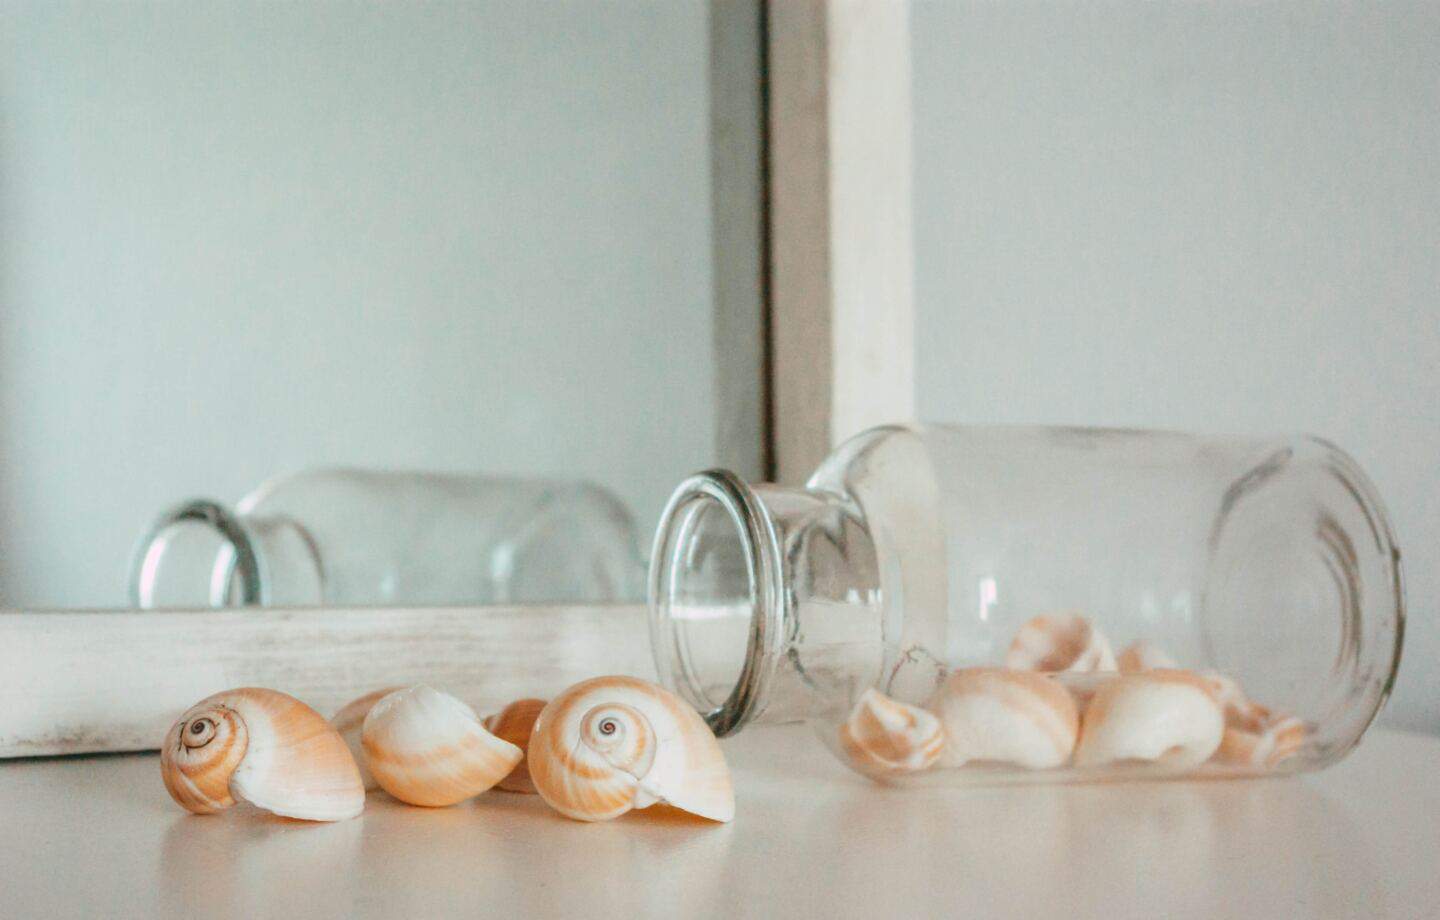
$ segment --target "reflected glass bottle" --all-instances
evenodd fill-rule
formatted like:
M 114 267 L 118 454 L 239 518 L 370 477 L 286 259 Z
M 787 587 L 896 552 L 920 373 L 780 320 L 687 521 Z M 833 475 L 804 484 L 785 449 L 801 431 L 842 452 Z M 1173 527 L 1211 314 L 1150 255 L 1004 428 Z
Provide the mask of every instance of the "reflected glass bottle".
M 323 469 L 272 479 L 249 494 L 231 510 L 212 500 L 190 500 L 161 515 L 141 542 L 131 569 L 131 604 L 142 608 L 163 607 L 553 603 L 633 601 L 643 596 L 643 569 L 634 522 L 625 507 L 609 492 L 593 484 L 442 474 Z
M 919 426 L 872 429 L 837 448 L 802 489 L 747 484 L 725 471 L 703 472 L 680 485 L 661 520 L 651 563 L 652 642 L 661 679 L 700 708 L 719 735 L 755 720 L 810 719 L 836 755 L 864 773 L 893 781 L 1060 780 L 1130 776 L 1231 775 L 1315 768 L 1334 762 L 1355 745 L 1390 691 L 1401 650 L 1403 603 L 1398 549 L 1374 489 L 1353 460 L 1326 442 L 1311 438 L 1247 439 L 1091 429 Z

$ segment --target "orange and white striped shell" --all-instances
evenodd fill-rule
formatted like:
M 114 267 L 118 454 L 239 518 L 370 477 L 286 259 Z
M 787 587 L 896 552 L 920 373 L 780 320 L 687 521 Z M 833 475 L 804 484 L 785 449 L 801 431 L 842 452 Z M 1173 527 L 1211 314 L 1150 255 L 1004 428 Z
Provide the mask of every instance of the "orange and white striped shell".
M 1078 671 L 1116 671 L 1116 663 L 1110 643 L 1086 617 L 1070 613 L 1035 616 L 1019 628 L 1006 655 L 1005 663 L 1008 668 L 1046 672 Z
M 491 734 L 470 707 L 458 699 L 422 684 L 386 695 L 373 705 L 363 722 L 361 738 L 367 764 L 379 786 L 395 798 L 412 805 L 440 807 L 456 804 L 489 789 L 510 773 L 523 757 L 520 748 Z
M 712 820 L 726 822 L 734 817 L 734 798 L 729 771 L 715 736 L 696 711 L 681 699 L 654 684 L 628 677 L 615 676 L 590 679 L 570 687 L 546 705 L 535 722 L 527 758 L 531 779 L 542 798 L 559 812 L 576 820 L 601 821 L 660 802 Z
M 519 747 L 523 753 L 527 752 L 535 721 L 546 704 L 544 700 L 527 698 L 513 702 L 497 713 L 487 718 L 484 724 L 492 734 Z M 526 760 L 522 760 L 511 772 L 497 783 L 497 788 L 508 791 L 531 794 L 537 793 Z
M 933 765 L 943 752 L 945 735 L 938 717 L 924 709 L 899 702 L 871 688 L 866 690 L 839 731 L 840 745 L 852 766 L 863 773 L 874 776 L 922 771 Z
M 1088 767 L 1123 761 L 1159 762 L 1181 770 L 1197 766 L 1215 754 L 1225 729 L 1222 710 L 1205 679 L 1188 671 L 1161 669 L 1119 676 L 1099 686 L 1084 713 L 1074 759 L 1076 767 Z
M 358 768 L 343 739 L 324 717 L 297 699 L 276 691 L 259 688 L 241 688 L 212 695 L 191 708 L 171 727 L 161 746 L 161 769 L 166 788 L 178 804 L 200 815 L 228 809 L 238 798 L 281 816 L 317 821 L 335 821 L 354 817 L 363 811 L 365 794 Z
M 366 694 L 352 701 L 337 711 L 330 721 L 345 740 L 359 769 L 364 788 L 368 791 L 379 787 L 367 765 L 361 742 L 361 731 L 365 717 L 379 700 L 401 688 L 397 687 L 387 687 Z
M 956 670 L 947 677 L 927 706 L 940 718 L 946 741 L 940 760 L 945 766 L 961 766 L 970 762 L 1007 763 L 1034 769 L 1058 767 L 1067 761 L 1076 742 L 1079 720 L 1073 696 L 1054 678 L 1034 671 L 979 667 Z

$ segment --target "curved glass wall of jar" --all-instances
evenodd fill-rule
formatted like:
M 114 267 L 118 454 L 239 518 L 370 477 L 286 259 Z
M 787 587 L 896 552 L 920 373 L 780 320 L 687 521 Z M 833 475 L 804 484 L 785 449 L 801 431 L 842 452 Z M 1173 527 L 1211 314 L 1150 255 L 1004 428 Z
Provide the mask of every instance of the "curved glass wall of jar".
M 593 603 L 640 600 L 644 573 L 635 523 L 621 501 L 595 484 L 444 474 L 322 469 L 271 479 L 242 499 L 233 510 L 205 498 L 187 501 L 160 515 L 138 546 L 130 576 L 130 601 L 136 607 L 306 606 L 311 605 L 440 605 L 511 603 Z
M 1021 781 L 1275 773 L 1317 768 L 1336 761 L 1357 743 L 1390 691 L 1399 660 L 1404 614 L 1398 549 L 1375 491 L 1358 466 L 1335 446 L 1311 437 L 1256 439 L 1097 429 L 929 426 L 872 429 L 836 449 L 801 490 L 746 484 L 722 470 L 702 473 L 679 486 L 662 519 L 651 564 L 652 643 L 661 678 L 699 708 L 721 735 L 754 720 L 811 719 L 836 755 L 860 771 L 888 781 Z

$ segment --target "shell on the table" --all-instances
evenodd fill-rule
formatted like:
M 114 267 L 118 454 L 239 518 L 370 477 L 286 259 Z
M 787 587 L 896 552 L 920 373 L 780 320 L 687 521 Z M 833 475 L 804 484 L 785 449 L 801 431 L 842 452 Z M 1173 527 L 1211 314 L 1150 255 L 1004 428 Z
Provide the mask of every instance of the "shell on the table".
M 161 771 L 166 788 L 177 803 L 198 815 L 229 809 L 238 798 L 281 816 L 314 821 L 335 821 L 355 817 L 364 809 L 365 792 L 358 768 L 343 738 L 324 717 L 299 700 L 277 691 L 260 688 L 239 688 L 210 696 L 184 713 L 168 732 L 161 746 Z
M 367 763 L 378 785 L 395 798 L 412 805 L 440 807 L 456 804 L 491 788 L 512 771 L 522 758 L 521 748 L 490 733 L 473 710 L 459 699 L 424 685 L 392 692 L 374 703 L 362 723 L 361 740 Z
M 617 676 L 595 678 L 576 684 L 551 700 L 537 716 L 526 757 L 531 778 L 540 796 L 560 813 L 577 820 L 601 821 L 660 802 L 705 818 L 725 823 L 734 817 L 734 796 L 728 767 L 715 736 L 694 708 L 665 689 L 635 678 Z

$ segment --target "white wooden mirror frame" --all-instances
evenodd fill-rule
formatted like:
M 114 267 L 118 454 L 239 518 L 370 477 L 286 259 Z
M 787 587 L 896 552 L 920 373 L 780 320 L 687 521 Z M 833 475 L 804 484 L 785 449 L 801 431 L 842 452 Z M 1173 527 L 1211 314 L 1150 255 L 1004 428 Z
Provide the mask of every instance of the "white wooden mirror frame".
M 717 379 L 719 443 L 741 447 L 718 461 L 749 477 L 801 483 L 835 442 L 872 425 L 913 417 L 913 278 L 909 6 L 907 0 L 712 0 L 711 105 L 716 339 L 727 352 Z M 481 707 L 553 690 L 598 672 L 653 676 L 643 606 L 143 611 L 0 611 L 0 757 L 153 749 L 169 722 L 188 704 L 228 686 L 263 685 L 290 692 L 326 712 L 373 688 L 422 680 L 439 684 Z M 763 95 L 736 61 L 765 68 Z M 748 119 L 765 121 L 763 157 L 753 130 L 735 130 Z

